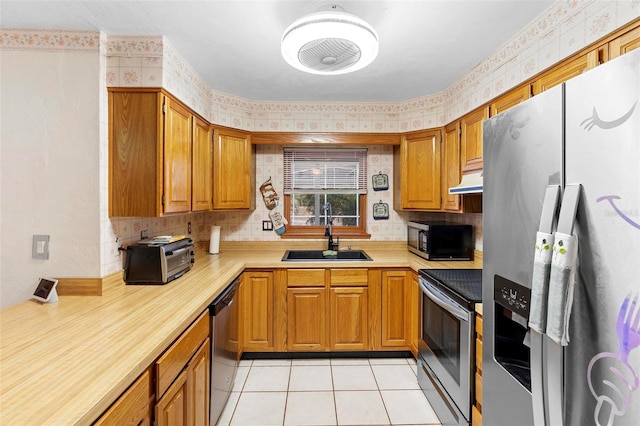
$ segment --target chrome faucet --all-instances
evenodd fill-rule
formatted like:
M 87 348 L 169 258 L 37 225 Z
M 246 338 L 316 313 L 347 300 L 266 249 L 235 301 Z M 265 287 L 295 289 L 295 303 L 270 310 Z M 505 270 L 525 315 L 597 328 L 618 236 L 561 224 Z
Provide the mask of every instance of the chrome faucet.
M 328 250 L 336 250 L 339 246 L 339 236 L 338 240 L 335 244 L 333 240 L 332 229 L 333 223 L 332 213 L 332 209 L 331 204 L 328 202 L 322 206 L 324 213 L 326 227 L 325 230 L 325 234 L 328 238 Z

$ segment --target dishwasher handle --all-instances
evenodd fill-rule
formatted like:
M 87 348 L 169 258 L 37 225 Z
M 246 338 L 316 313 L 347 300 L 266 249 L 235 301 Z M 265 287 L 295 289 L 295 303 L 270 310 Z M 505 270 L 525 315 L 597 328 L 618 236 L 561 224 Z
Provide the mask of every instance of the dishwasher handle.
M 215 316 L 223 309 L 230 306 L 233 302 L 236 295 L 239 282 L 239 278 L 236 278 L 212 303 L 209 307 L 210 315 Z

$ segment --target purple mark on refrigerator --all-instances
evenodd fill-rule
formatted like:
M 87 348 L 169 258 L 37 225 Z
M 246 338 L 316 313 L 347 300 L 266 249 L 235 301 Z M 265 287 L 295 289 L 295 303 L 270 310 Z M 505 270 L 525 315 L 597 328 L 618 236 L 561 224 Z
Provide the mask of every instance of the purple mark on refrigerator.
M 616 332 L 619 343 L 617 353 L 601 352 L 594 356 L 589 363 L 587 371 L 587 378 L 590 390 L 597 402 L 594 414 L 595 425 L 613 425 L 616 416 L 624 416 L 631 401 L 633 392 L 638 389 L 640 382 L 637 371 L 629 364 L 629 353 L 640 345 L 640 310 L 637 306 L 638 295 L 634 296 L 632 301 L 630 294 L 624 300 L 618 314 L 616 325 Z
M 598 113 L 595 107 L 593 107 L 592 116 L 587 118 L 580 123 L 580 126 L 585 128 L 585 130 L 590 131 L 594 127 L 598 127 L 605 130 L 610 129 L 617 127 L 621 125 L 629 119 L 632 115 L 637 105 L 637 100 L 627 112 L 617 119 L 609 121 L 604 120 L 600 118 Z
M 624 220 L 632 226 L 640 230 L 640 224 L 636 222 L 629 217 L 621 210 L 617 206 L 613 200 L 618 200 L 622 198 L 616 195 L 605 195 L 607 196 L 602 196 L 596 199 L 596 202 L 600 202 L 606 199 L 610 203 L 615 212 Z

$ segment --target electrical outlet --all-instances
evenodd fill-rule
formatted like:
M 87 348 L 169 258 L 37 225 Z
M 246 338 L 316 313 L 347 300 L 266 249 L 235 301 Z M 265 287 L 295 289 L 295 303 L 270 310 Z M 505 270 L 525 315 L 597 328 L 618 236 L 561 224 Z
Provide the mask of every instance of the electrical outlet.
M 148 231 L 146 228 L 145 230 L 141 230 L 140 236 L 141 240 L 147 239 L 149 238 Z
M 265 231 L 272 231 L 273 229 L 273 223 L 269 220 L 263 220 L 262 223 L 262 230 Z
M 188 234 L 191 234 L 192 232 L 192 225 L 190 221 L 189 221 L 187 225 L 187 230 Z

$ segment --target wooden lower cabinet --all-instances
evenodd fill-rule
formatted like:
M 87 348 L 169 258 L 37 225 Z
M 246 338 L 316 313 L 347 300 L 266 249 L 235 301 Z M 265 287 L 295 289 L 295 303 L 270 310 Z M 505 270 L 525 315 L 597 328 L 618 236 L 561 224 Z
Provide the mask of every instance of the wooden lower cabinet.
M 406 298 L 408 282 L 407 271 L 383 271 L 381 285 L 381 347 L 407 347 L 408 328 L 407 309 L 408 303 Z
M 205 426 L 209 425 L 210 403 L 210 364 L 211 360 L 210 347 L 210 341 L 208 338 L 202 345 L 198 352 L 194 356 L 187 367 L 188 399 L 191 405 L 188 418 L 190 424 L 197 426 L 201 425 Z
M 209 331 L 209 314 L 206 310 L 155 363 L 156 379 L 156 394 L 158 399 L 155 408 L 155 425 L 160 426 L 180 425 L 193 426 L 208 425 L 209 421 L 210 348 Z
M 253 271 L 243 273 L 239 300 L 240 304 L 240 315 L 242 341 L 241 345 L 243 351 L 270 352 L 274 350 L 274 271 Z
M 150 372 L 148 369 L 140 376 L 118 400 L 93 424 L 101 426 L 114 425 L 138 425 L 147 426 L 151 424 L 151 411 L 153 395 L 151 389 L 151 377 Z
M 330 288 L 330 350 L 335 351 L 363 351 L 368 350 L 368 301 L 367 297 L 368 289 L 365 287 L 347 287 L 343 288 Z
M 287 343 L 286 347 L 288 351 L 365 351 L 370 349 L 369 310 L 368 289 L 369 271 L 365 269 L 346 269 L 288 269 L 287 274 Z
M 327 349 L 326 293 L 326 288 L 311 287 L 309 288 L 289 288 L 287 291 L 287 349 L 290 351 L 323 351 Z
M 157 402 L 155 412 L 155 426 L 175 426 L 188 425 L 188 395 L 187 372 L 183 371 L 173 383 L 162 398 Z
M 209 425 L 210 367 L 210 340 L 206 339 L 188 364 L 164 395 L 156 404 L 155 421 L 156 426 L 176 426 L 180 425 L 203 426 Z

